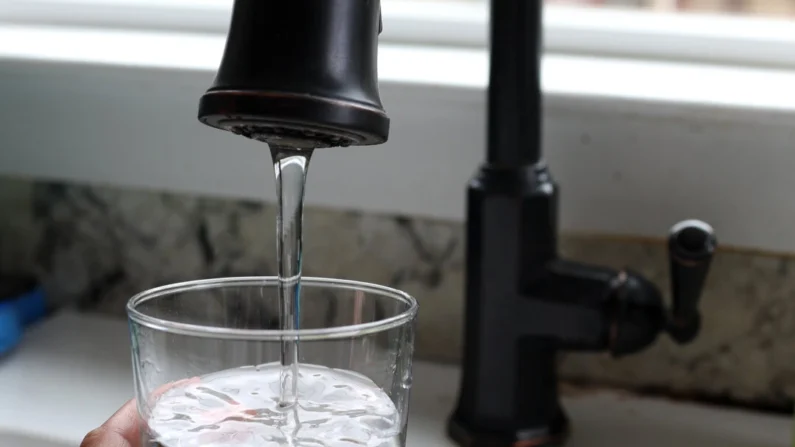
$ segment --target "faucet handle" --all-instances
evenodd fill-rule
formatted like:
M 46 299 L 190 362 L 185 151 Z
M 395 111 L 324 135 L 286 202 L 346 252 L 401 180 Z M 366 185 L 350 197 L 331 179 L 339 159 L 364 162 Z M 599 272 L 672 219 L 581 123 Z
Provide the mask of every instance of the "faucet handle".
M 699 332 L 701 324 L 701 318 L 698 308 L 698 302 L 703 289 L 717 244 L 717 240 L 713 228 L 707 223 L 697 220 L 687 220 L 678 223 L 671 228 L 668 243 L 673 308 L 665 329 L 678 344 L 686 344 L 693 340 Z

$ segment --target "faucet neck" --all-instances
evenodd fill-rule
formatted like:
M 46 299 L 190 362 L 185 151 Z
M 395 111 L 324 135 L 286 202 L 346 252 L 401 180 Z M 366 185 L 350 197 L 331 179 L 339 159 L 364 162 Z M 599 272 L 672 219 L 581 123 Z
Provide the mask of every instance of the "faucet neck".
M 488 139 L 487 160 L 489 164 L 510 167 L 534 164 L 541 159 L 542 94 L 540 86 L 542 42 L 542 1 L 491 0 L 491 47 L 490 80 L 488 99 Z

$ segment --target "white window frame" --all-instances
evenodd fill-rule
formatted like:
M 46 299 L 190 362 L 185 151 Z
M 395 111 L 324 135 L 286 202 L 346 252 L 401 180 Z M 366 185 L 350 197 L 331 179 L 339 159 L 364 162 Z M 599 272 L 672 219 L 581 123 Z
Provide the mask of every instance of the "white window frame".
M 545 8 L 545 42 L 547 52 L 620 57 L 635 57 L 656 60 L 739 64 L 744 66 L 795 67 L 795 29 L 791 20 L 699 14 L 650 13 L 643 10 L 612 8 L 592 8 L 552 5 Z M 130 29 L 151 29 L 182 32 L 226 33 L 232 0 L 0 0 L 0 21 L 11 23 L 45 24 Z M 488 22 L 488 6 L 485 1 L 415 0 L 385 0 L 382 5 L 387 26 L 381 40 L 391 43 L 485 48 L 487 44 Z
M 795 210 L 788 193 L 795 188 L 795 27 L 790 21 L 697 15 L 678 16 L 634 11 L 551 6 L 545 12 L 546 155 L 563 188 L 563 226 L 570 231 L 659 236 L 673 220 L 695 216 L 711 220 L 727 244 L 777 251 L 795 251 L 795 234 L 790 230 Z M 0 121 L 0 173 L 250 198 L 272 197 L 270 182 L 262 181 L 260 168 L 267 164 L 267 151 L 252 143 L 202 128 L 195 123 L 192 108 L 217 67 L 228 23 L 231 0 L 0 0 L 0 85 L 8 89 L 0 103 L 0 115 L 18 119 Z M 461 220 L 464 214 L 464 184 L 483 158 L 488 16 L 485 2 L 383 0 L 384 23 L 379 67 L 385 104 L 394 121 L 389 147 L 340 150 L 336 156 L 320 155 L 310 183 L 309 204 Z M 36 132 L 35 120 L 44 120 L 58 132 Z

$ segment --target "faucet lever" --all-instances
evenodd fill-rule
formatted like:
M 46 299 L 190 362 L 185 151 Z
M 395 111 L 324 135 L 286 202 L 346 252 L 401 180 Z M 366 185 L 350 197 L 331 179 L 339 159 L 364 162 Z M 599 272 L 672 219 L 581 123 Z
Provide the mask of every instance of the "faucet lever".
M 697 220 L 685 220 L 671 227 L 668 245 L 673 306 L 665 329 L 678 344 L 685 344 L 691 342 L 698 334 L 701 324 L 701 318 L 698 308 L 698 302 L 709 271 L 710 265 L 717 245 L 717 241 L 713 228 L 707 223 Z

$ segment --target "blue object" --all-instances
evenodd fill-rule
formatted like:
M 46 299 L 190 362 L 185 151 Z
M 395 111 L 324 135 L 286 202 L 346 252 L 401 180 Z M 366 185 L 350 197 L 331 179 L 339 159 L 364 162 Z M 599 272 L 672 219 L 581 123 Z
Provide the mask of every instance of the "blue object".
M 23 333 L 23 326 L 14 302 L 7 301 L 0 303 L 0 357 L 7 353 L 17 345 L 21 341 Z
M 22 338 L 25 327 L 38 321 L 46 315 L 46 308 L 45 295 L 42 289 L 38 287 L 30 291 L 14 297 L 8 297 L 0 298 L 0 356 L 2 356 L 10 351 L 19 344 Z
M 43 291 L 39 286 L 31 291 L 22 295 L 15 300 L 17 311 L 20 316 L 23 325 L 26 326 L 34 323 L 46 315 L 46 308 L 45 295 Z

